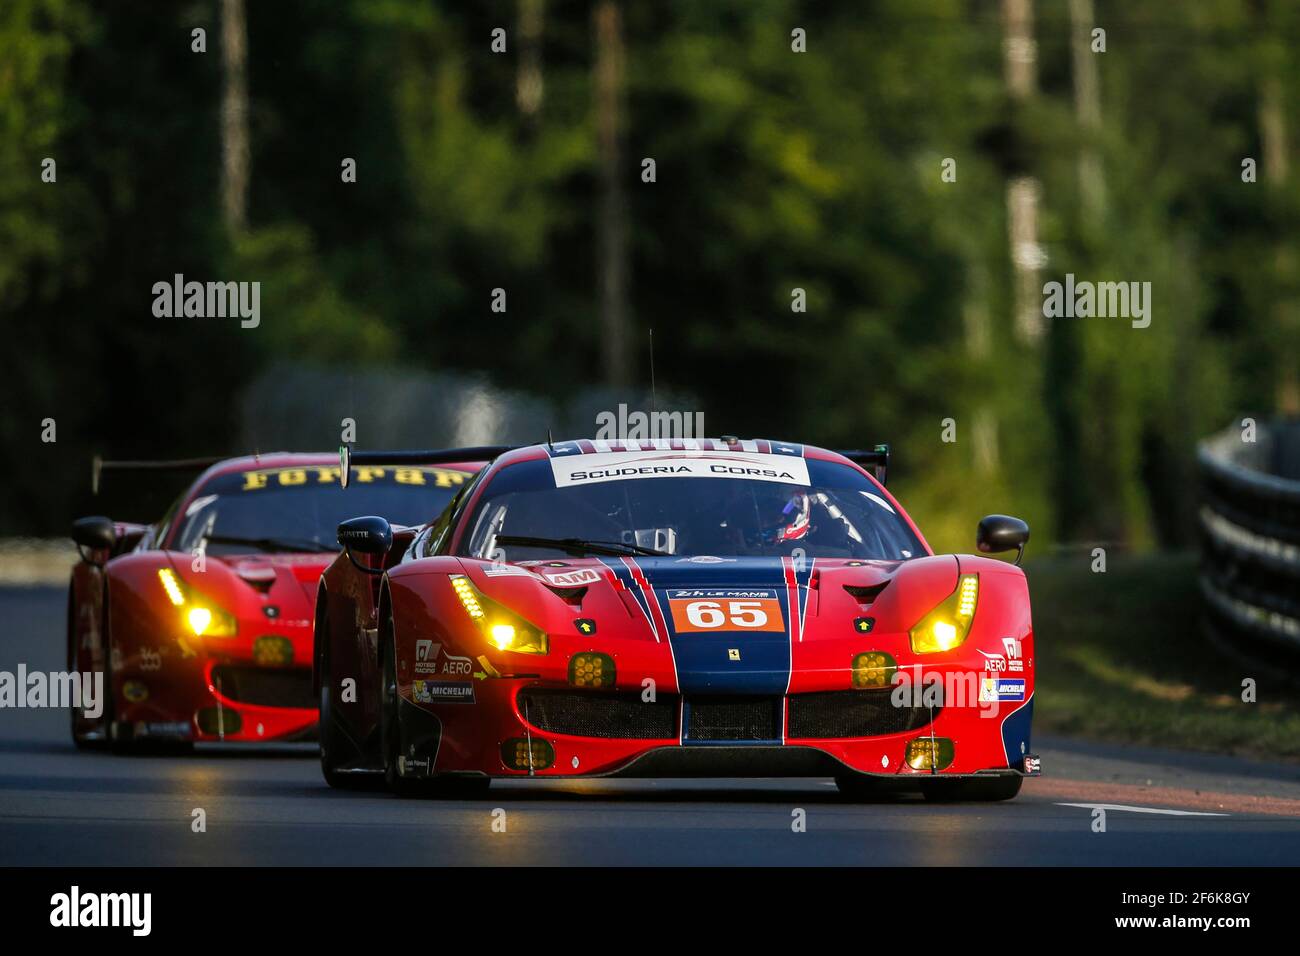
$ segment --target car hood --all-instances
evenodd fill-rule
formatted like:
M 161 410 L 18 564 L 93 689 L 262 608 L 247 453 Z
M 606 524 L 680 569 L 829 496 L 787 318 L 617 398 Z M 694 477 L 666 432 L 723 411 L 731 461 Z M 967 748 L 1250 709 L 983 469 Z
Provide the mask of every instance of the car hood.
M 906 631 L 925 612 L 951 594 L 957 584 L 958 562 L 952 554 L 897 561 L 886 560 L 684 557 L 589 558 L 498 564 L 465 560 L 465 568 L 479 590 L 547 630 L 571 629 L 574 617 L 621 621 L 615 636 L 657 640 L 704 635 L 781 634 L 784 639 L 801 641 L 844 636 L 844 625 L 869 613 L 880 630 Z M 698 602 L 742 602 L 735 611 L 730 607 L 688 606 Z M 743 602 L 766 602 L 755 608 Z
M 238 617 L 264 621 L 273 621 L 281 628 L 310 627 L 314 612 L 317 586 L 322 573 L 334 558 L 335 554 L 301 554 L 289 553 L 207 556 L 205 570 L 195 570 L 190 554 L 171 554 L 173 567 L 189 587 Z

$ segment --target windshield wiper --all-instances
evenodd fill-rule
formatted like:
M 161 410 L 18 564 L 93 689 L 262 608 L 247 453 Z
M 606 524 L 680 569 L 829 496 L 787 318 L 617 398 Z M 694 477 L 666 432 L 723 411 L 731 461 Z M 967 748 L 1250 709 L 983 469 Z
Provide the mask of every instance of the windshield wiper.
M 507 546 L 553 548 L 575 555 L 590 554 L 613 556 L 635 555 L 658 556 L 672 556 L 668 552 L 621 542 L 587 540 L 575 538 L 556 538 L 510 535 L 498 535 L 495 540 L 497 544 Z
M 323 553 L 337 551 L 337 548 L 312 539 L 300 538 L 259 537 L 247 537 L 224 535 L 207 535 L 206 540 L 213 543 L 237 545 L 247 545 L 271 552 Z

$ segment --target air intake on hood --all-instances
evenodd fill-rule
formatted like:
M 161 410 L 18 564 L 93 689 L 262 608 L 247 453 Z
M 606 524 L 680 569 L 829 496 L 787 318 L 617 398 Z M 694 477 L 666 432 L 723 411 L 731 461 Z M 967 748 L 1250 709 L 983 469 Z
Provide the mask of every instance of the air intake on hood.
M 567 603 L 576 607 L 580 607 L 583 599 L 589 589 L 585 586 L 573 587 L 561 587 L 547 584 L 547 587 L 554 593 Z
M 863 606 L 869 606 L 889 584 L 888 580 L 875 585 L 863 586 L 845 584 L 843 588 Z
M 247 584 L 262 593 L 267 593 L 274 584 L 277 578 L 276 569 L 268 565 L 236 565 L 233 570 Z

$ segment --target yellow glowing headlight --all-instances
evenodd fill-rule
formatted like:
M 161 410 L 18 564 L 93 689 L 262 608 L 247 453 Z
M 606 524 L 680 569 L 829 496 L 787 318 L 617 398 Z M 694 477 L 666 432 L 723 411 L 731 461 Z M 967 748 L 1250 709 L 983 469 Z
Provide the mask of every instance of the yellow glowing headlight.
M 497 649 L 524 653 L 543 654 L 548 653 L 548 640 L 547 635 L 516 614 L 486 597 L 463 575 L 452 575 L 450 579 L 453 588 L 465 612 L 487 640 Z
M 176 606 L 182 606 L 185 602 L 184 593 L 175 573 L 169 568 L 163 568 L 158 571 L 158 576 L 171 603 Z
M 451 577 L 452 585 L 463 607 L 472 619 L 479 620 L 483 618 L 483 610 L 478 598 L 478 593 L 466 577 L 455 575 Z
M 220 609 L 194 604 L 189 609 L 186 614 L 186 622 L 196 636 L 217 637 L 228 637 L 236 635 L 237 625 L 233 617 Z
M 158 571 L 158 576 L 171 604 L 181 609 L 181 617 L 184 627 L 195 636 L 218 637 L 231 637 L 237 633 L 237 623 L 234 617 L 223 610 L 195 599 L 172 569 L 165 568 Z
M 952 594 L 921 619 L 909 632 L 912 648 L 915 653 L 934 653 L 951 650 L 961 645 L 967 639 L 973 620 L 977 603 L 979 586 L 977 574 L 962 574 L 959 579 L 958 585 Z

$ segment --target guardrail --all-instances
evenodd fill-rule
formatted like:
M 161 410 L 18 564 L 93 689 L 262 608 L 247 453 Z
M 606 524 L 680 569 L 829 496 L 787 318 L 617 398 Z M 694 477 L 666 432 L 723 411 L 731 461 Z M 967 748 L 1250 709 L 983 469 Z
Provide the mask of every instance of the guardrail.
M 1202 495 L 1198 514 L 1202 561 L 1198 579 L 1205 601 L 1206 623 L 1214 637 L 1247 653 L 1300 655 L 1300 421 L 1258 424 L 1253 441 L 1244 440 L 1245 429 L 1238 424 L 1203 441 L 1197 450 Z

